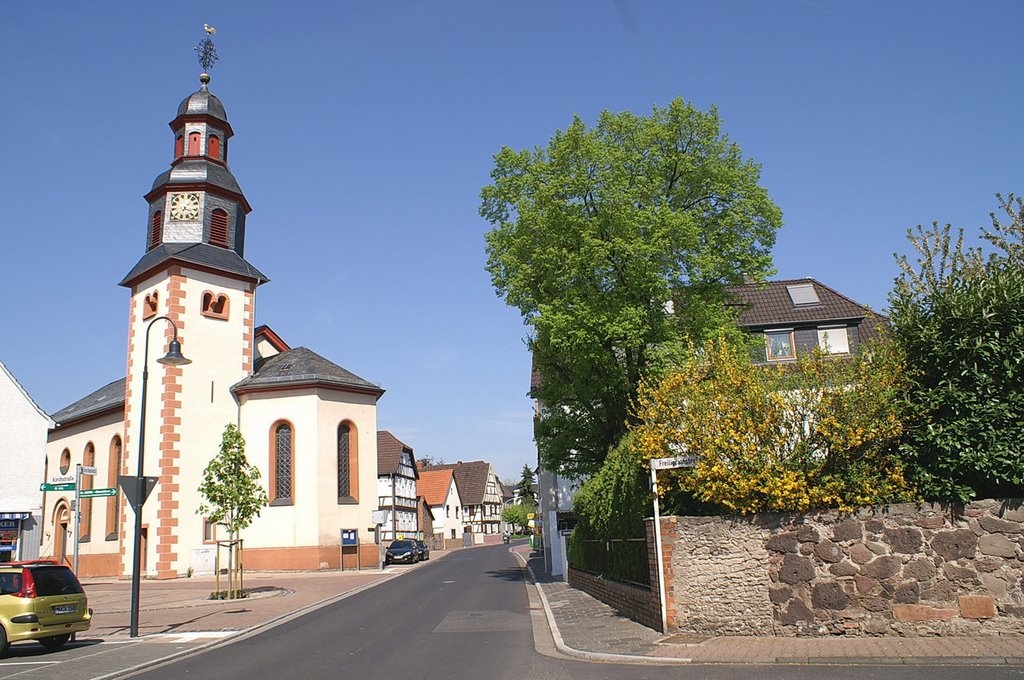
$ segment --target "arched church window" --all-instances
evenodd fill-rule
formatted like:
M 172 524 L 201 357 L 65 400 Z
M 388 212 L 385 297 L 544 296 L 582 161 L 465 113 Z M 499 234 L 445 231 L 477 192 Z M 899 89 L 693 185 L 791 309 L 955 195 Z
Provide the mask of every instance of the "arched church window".
M 174 157 L 179 158 L 183 155 L 184 149 L 184 139 L 182 135 L 178 135 L 175 139 L 175 148 Z
M 162 210 L 157 210 L 151 217 L 149 244 L 149 249 L 151 250 L 159 245 L 162 240 Z
M 294 467 L 293 434 L 291 423 L 279 422 L 273 426 L 271 440 L 271 478 L 270 483 L 272 495 L 271 501 L 272 505 L 291 505 L 293 501 L 293 481 Z
M 196 156 L 200 155 L 200 150 L 201 132 L 189 132 L 188 155 L 191 156 Z
M 207 155 L 212 158 L 220 160 L 220 141 L 219 137 L 215 135 L 211 135 L 208 139 L 208 144 Z
M 93 503 L 92 499 L 82 498 L 79 520 L 80 523 L 79 528 L 79 542 L 87 542 L 91 540 L 91 528 Z M 83 466 L 88 467 L 95 467 L 95 445 L 90 441 L 85 448 L 83 456 Z M 93 475 L 87 475 L 83 473 L 81 477 L 81 490 L 89 490 L 93 488 Z
M 107 488 L 118 488 L 117 478 L 121 468 L 122 460 L 122 443 L 119 435 L 115 435 L 111 441 L 108 454 Z M 118 534 L 118 523 L 121 493 L 119 492 L 106 501 L 105 540 L 110 541 L 117 540 Z
M 212 210 L 209 243 L 213 245 L 226 248 L 228 247 L 228 213 L 220 208 Z
M 143 303 L 143 320 L 146 320 L 156 315 L 158 306 L 158 299 L 159 293 L 155 290 L 145 296 Z
M 202 298 L 202 308 L 201 313 L 205 316 L 223 319 L 227 319 L 229 315 L 229 297 L 225 294 L 216 294 L 210 291 L 204 291 Z
M 352 424 L 346 421 L 339 424 L 337 434 L 337 480 L 338 504 L 358 503 L 358 452 L 356 430 Z

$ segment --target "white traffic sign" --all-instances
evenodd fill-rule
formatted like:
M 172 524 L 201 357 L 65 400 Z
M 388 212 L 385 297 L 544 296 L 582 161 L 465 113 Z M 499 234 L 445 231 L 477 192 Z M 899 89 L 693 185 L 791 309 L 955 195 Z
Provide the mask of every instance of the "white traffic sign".
M 76 475 L 65 475 L 63 476 L 53 476 L 50 480 L 49 484 L 59 484 L 70 483 L 74 484 L 76 481 Z
M 92 466 L 81 466 L 81 473 L 84 475 L 97 475 L 97 468 Z
M 372 511 L 371 515 L 372 519 L 371 520 L 374 525 L 381 525 L 385 523 L 387 515 L 386 511 L 380 510 L 375 510 L 377 511 Z
M 660 470 L 682 468 L 690 468 L 694 467 L 699 459 L 699 456 L 692 454 L 685 454 L 685 455 L 663 458 L 651 459 L 651 466 L 652 470 Z

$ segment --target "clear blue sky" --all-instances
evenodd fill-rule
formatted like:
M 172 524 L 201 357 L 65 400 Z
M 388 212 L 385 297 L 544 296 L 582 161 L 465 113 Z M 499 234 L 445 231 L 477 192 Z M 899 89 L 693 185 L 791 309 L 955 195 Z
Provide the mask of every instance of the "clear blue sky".
M 728 134 L 763 167 L 762 181 L 785 216 L 774 253 L 779 278 L 813 276 L 861 302 L 883 310 L 907 227 L 938 220 L 977 229 L 996 206 L 994 192 L 1024 191 L 1022 2 L 842 2 L 835 0 L 721 2 L 577 0 L 422 2 L 0 2 L 0 117 L 4 128 L 0 186 L 3 203 L 0 257 L 0 357 L 44 409 L 53 412 L 125 373 L 128 291 L 115 285 L 144 252 L 147 190 L 173 154 L 169 123 L 179 102 L 198 87 L 195 52 L 204 21 L 216 26 L 219 55 L 210 89 L 224 101 L 232 126 L 231 167 L 251 203 L 246 258 L 273 279 L 257 292 L 257 322 L 268 324 L 293 346 L 306 346 L 388 390 L 378 405 L 378 422 L 423 454 L 454 460 L 491 459 L 502 478 L 516 478 L 524 463 L 535 461 L 528 390 L 529 364 L 520 317 L 496 297 L 484 269 L 484 221 L 478 217 L 479 196 L 498 148 L 542 145 L 576 113 L 591 123 L 601 109 L 643 113 L 680 95 L 704 109 L 716 103 Z

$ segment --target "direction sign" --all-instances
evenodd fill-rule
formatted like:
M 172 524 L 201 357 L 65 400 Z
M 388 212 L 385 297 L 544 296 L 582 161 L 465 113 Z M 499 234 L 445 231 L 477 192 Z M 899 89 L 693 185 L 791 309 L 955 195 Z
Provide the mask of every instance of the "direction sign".
M 85 489 L 81 490 L 80 495 L 81 498 L 90 498 L 112 496 L 116 495 L 118 489 L 114 488 L 99 488 L 95 489 Z
M 74 482 L 67 482 L 65 483 L 42 483 L 40 486 L 40 491 L 74 491 L 76 486 Z
M 693 454 L 687 454 L 678 456 L 663 458 L 651 459 L 651 466 L 653 470 L 658 470 L 682 468 L 691 468 L 695 466 L 700 456 Z

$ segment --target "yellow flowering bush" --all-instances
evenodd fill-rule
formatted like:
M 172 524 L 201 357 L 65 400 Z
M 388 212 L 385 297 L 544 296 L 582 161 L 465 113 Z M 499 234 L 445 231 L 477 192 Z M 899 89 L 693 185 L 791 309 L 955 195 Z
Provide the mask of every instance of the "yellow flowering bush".
M 863 505 L 914 500 L 916 495 L 904 475 L 904 465 L 895 450 L 903 428 L 899 395 L 903 372 L 900 357 L 891 345 L 880 343 L 849 357 L 829 356 L 815 350 L 790 364 L 761 366 L 753 364 L 748 348 L 719 339 L 693 351 L 680 368 L 656 384 L 642 385 L 636 407 L 639 423 L 633 430 L 633 441 L 642 461 L 688 452 L 698 456 L 696 467 L 659 474 L 659 487 L 669 506 L 681 507 L 696 501 L 730 512 L 797 511 L 827 507 L 850 510 Z

